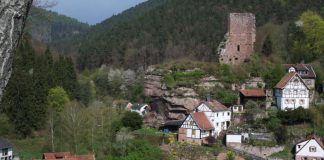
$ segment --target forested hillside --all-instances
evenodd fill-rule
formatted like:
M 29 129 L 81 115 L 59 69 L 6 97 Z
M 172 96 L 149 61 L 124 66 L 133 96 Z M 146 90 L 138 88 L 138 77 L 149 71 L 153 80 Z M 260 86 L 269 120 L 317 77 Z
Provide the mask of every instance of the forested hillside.
M 74 35 L 80 34 L 80 33 L 84 32 L 90 28 L 89 24 L 82 23 L 75 19 L 62 15 L 58 14 L 58 13 L 35 7 L 32 7 L 27 21 L 26 31 L 28 32 L 33 40 L 39 41 L 43 43 L 50 44 L 58 40 L 63 40 L 68 38 Z
M 202 1 L 190 0 L 185 1 L 179 0 L 168 0 L 162 1 L 154 0 L 150 0 L 101 23 L 95 26 L 89 31 L 85 33 L 74 37 L 68 41 L 64 41 L 56 44 L 56 48 L 69 53 L 79 53 L 77 64 L 79 69 L 98 67 L 103 64 L 114 65 L 132 68 L 146 67 L 146 65 L 159 63 L 169 59 L 185 57 L 197 60 L 213 61 L 217 62 L 217 56 L 216 51 L 219 43 L 222 39 L 227 29 L 227 17 L 229 12 L 253 12 L 256 16 L 257 22 L 257 26 L 260 27 L 269 22 L 279 25 L 297 20 L 304 11 L 309 9 L 320 12 L 323 1 L 309 1 L 301 0 L 297 1 L 289 0 L 272 0 L 266 1 L 248 0 L 244 1 L 238 0 L 206 0 Z

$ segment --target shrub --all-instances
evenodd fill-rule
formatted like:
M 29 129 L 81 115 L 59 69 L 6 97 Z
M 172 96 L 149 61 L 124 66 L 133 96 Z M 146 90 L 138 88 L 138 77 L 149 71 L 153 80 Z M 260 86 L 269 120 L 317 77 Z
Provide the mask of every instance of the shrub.
M 123 126 L 126 127 L 130 128 L 131 130 L 135 130 L 140 129 L 143 123 L 143 119 L 138 113 L 134 112 L 127 111 L 123 116 L 121 121 L 122 121 Z

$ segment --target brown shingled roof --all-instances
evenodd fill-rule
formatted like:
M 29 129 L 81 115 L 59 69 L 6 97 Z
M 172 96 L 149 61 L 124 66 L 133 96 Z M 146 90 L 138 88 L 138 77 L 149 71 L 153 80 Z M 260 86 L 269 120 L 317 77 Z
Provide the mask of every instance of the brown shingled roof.
M 265 91 L 263 89 L 257 88 L 259 89 L 248 89 L 240 90 L 240 93 L 246 97 L 266 97 Z
M 296 76 L 299 77 L 299 78 L 304 85 L 309 89 L 307 85 L 305 83 L 303 79 L 295 72 L 289 72 L 291 73 L 287 73 L 277 84 L 274 88 L 279 89 L 283 89 L 292 78 Z
M 211 101 L 202 102 L 209 107 L 213 112 L 222 111 L 227 111 L 228 109 L 228 108 L 219 102 L 215 100 L 209 100 Z
M 277 83 L 278 84 L 274 87 L 278 89 L 283 89 L 287 84 L 297 73 L 295 72 L 290 72 L 292 73 L 288 73 Z
M 214 128 L 213 126 L 206 116 L 204 112 L 194 112 L 196 113 L 192 113 L 191 115 L 193 119 L 201 130 L 213 130 Z
M 303 78 L 316 78 L 316 74 L 312 66 L 313 65 L 307 64 L 283 64 L 284 68 L 288 70 L 290 67 L 294 67 L 298 73 L 298 71 L 307 71 L 307 74 L 303 75 L 300 75 L 302 79 Z

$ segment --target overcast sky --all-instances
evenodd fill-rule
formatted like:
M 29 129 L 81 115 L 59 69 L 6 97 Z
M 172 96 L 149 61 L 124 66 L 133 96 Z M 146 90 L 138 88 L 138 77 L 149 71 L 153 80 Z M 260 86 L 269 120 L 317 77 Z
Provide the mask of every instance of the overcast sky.
M 75 18 L 81 21 L 81 22 L 85 22 L 91 24 L 95 24 L 100 22 L 110 17 L 115 14 L 116 14 L 147 0 L 53 0 L 58 3 L 55 7 L 51 8 L 51 10 L 55 11 L 62 14 Z

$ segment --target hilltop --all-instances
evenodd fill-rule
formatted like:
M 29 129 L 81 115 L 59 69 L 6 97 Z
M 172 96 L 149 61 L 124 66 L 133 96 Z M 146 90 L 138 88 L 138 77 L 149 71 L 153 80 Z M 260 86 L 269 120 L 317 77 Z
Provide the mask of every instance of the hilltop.
M 211 0 L 201 1 L 189 0 L 185 3 L 180 0 L 166 0 L 162 1 L 154 0 L 150 0 L 130 9 L 103 22 L 94 26 L 88 31 L 82 34 L 74 36 L 70 39 L 55 44 L 55 47 L 66 53 L 77 53 L 77 64 L 79 69 L 92 68 L 100 67 L 103 64 L 132 68 L 145 67 L 148 65 L 160 63 L 166 60 L 175 59 L 186 57 L 195 60 L 217 62 L 217 47 L 222 40 L 227 29 L 227 17 L 230 12 L 250 12 L 256 15 L 258 35 L 257 48 L 262 48 L 263 41 L 270 32 L 275 32 L 282 37 L 279 42 L 286 39 L 287 24 L 296 21 L 302 13 L 309 9 L 316 11 L 320 11 L 321 1 L 313 1 L 305 3 L 305 1 L 280 1 L 276 0 L 266 1 L 258 1 L 252 0 L 246 1 L 232 0 L 234 1 L 220 0 Z M 263 27 L 267 24 L 271 24 L 270 27 Z M 282 52 L 287 48 L 278 49 Z M 283 57 L 285 53 L 280 53 Z

